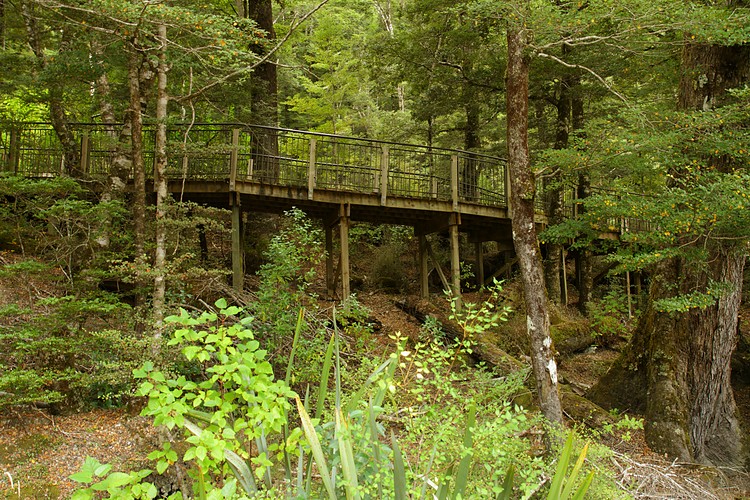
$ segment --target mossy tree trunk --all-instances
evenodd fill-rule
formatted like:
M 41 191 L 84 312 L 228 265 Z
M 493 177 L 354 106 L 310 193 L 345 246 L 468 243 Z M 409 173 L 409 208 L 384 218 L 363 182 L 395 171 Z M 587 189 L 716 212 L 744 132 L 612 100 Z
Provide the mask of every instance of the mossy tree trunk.
M 744 465 L 744 454 L 736 407 L 730 382 L 730 360 L 737 341 L 737 322 L 741 296 L 743 272 L 747 251 L 742 243 L 732 245 L 732 239 L 709 239 L 708 235 L 699 244 L 707 248 L 707 258 L 702 263 L 674 256 L 660 263 L 653 274 L 648 304 L 629 346 L 610 371 L 589 394 L 593 400 L 607 406 L 631 407 L 645 412 L 647 442 L 655 450 L 681 460 L 724 465 Z M 750 74 L 750 46 L 721 47 L 687 41 L 683 50 L 682 61 L 683 68 L 679 97 L 679 108 L 687 110 L 709 111 L 721 105 L 726 90 L 748 81 Z M 724 291 L 716 302 L 708 307 L 670 313 L 658 309 L 659 300 L 708 288 L 712 282 L 724 284 Z M 720 158 L 703 158 L 727 174 L 735 167 Z M 672 176 L 676 183 L 685 182 L 679 171 Z
M 157 92 L 156 113 L 157 125 L 155 145 L 155 164 L 154 179 L 156 195 L 156 228 L 154 266 L 154 289 L 152 302 L 155 333 L 155 339 L 161 338 L 162 331 L 164 324 L 166 285 L 166 255 L 168 190 L 167 167 L 167 108 L 168 104 L 167 83 L 167 74 L 168 68 L 166 59 L 167 41 L 167 29 L 165 23 L 159 23 L 157 30 L 157 36 L 160 43 L 157 73 Z M 158 352 L 158 343 L 153 349 Z
M 274 127 L 278 125 L 278 83 L 277 68 L 275 60 L 269 60 L 259 65 L 254 71 L 251 101 L 251 107 L 252 123 Z M 280 165 L 278 159 L 278 135 L 276 131 L 270 129 L 253 135 L 253 147 L 255 155 L 256 168 L 263 180 L 271 183 L 277 181 L 280 174 Z M 255 21 L 258 27 L 266 32 L 266 38 L 270 41 L 274 41 L 276 37 L 274 25 L 272 0 L 243 0 L 245 3 L 243 8 L 245 16 Z M 265 55 L 259 50 L 257 55 Z
M 553 356 L 548 307 L 543 268 L 534 219 L 535 215 L 534 202 L 536 187 L 529 156 L 528 143 L 528 96 L 529 62 L 524 53 L 527 46 L 525 29 L 520 26 L 508 26 L 508 63 L 506 76 L 508 165 L 511 179 L 512 227 L 514 244 L 520 267 L 527 313 L 527 331 L 530 338 L 532 366 L 536 381 L 537 394 L 543 415 L 551 422 L 562 424 L 562 413 L 557 384 L 557 367 Z
M 554 149 L 564 149 L 568 147 L 571 124 L 571 114 L 572 102 L 571 89 L 577 79 L 568 77 L 558 81 L 557 95 L 554 103 L 557 110 L 557 115 L 555 125 L 555 138 Z M 551 303 L 560 304 L 562 295 L 561 278 L 561 269 L 563 264 L 561 261 L 563 245 L 556 243 L 547 243 L 547 258 L 545 262 L 545 280 L 549 299 Z M 550 225 L 555 225 L 561 223 L 564 217 L 563 180 L 561 168 L 557 168 L 546 180 L 545 193 L 547 197 L 547 207 Z

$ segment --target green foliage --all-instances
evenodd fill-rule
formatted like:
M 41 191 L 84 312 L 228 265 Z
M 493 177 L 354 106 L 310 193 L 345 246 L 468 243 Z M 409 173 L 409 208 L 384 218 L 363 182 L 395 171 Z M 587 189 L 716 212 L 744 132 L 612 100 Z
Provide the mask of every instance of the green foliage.
M 158 493 L 156 485 L 142 481 L 151 474 L 151 470 L 145 469 L 130 473 L 116 472 L 110 472 L 112 466 L 108 464 L 102 464 L 96 459 L 92 457 L 87 457 L 80 471 L 69 476 L 70 479 L 88 487 L 78 489 L 71 498 L 75 500 L 92 500 L 99 497 L 99 492 L 107 492 L 108 498 L 124 500 L 150 500 L 156 498 Z M 182 494 L 174 494 L 167 497 L 172 500 L 182 499 Z
M 621 440 L 627 442 L 632 439 L 631 431 L 643 430 L 644 424 L 644 420 L 633 417 L 626 414 L 620 416 L 616 410 L 611 412 L 613 417 L 616 419 L 613 423 L 605 423 L 602 427 L 602 432 L 609 434 L 617 434 Z
M 249 454 L 253 445 L 279 436 L 285 427 L 290 406 L 288 399 L 296 395 L 283 380 L 274 380 L 273 370 L 249 326 L 253 318 L 236 318 L 242 311 L 221 299 L 215 303 L 219 313 L 205 312 L 195 318 L 182 309 L 180 315 L 167 317 L 165 322 L 178 326 L 167 344 L 181 347 L 186 360 L 200 362 L 205 378 L 196 382 L 183 377 L 171 378 L 148 362 L 134 372 L 135 377 L 143 380 L 138 390 L 139 395 L 148 396 L 148 403 L 142 414 L 154 416 L 154 425 L 183 429 L 188 446 L 181 460 L 195 465 L 198 485 L 211 478 L 231 478 L 230 469 L 244 490 L 254 489 L 255 480 L 266 476 L 268 468 L 283 458 L 286 453 L 295 449 L 299 433 L 291 433 L 286 440 L 257 447 L 262 451 L 257 455 Z M 157 469 L 161 470 L 174 461 L 175 455 L 169 449 L 153 456 L 158 459 Z M 252 469 L 252 474 L 242 474 L 243 465 Z
M 573 447 L 574 433 L 570 431 L 558 461 L 558 465 L 554 476 L 552 480 L 547 498 L 549 500 L 578 500 L 583 499 L 586 492 L 590 486 L 594 476 L 593 470 L 588 474 L 581 484 L 576 488 L 576 483 L 577 477 L 583 465 L 588 449 L 588 442 L 584 447 L 572 468 L 569 472 Z
M 628 305 L 625 290 L 620 286 L 614 284 L 607 287 L 603 296 L 590 302 L 588 306 L 588 313 L 591 320 L 591 325 L 595 335 L 599 336 L 607 340 L 613 340 L 625 335 L 628 333 Z
M 489 296 L 483 303 L 479 304 L 468 302 L 462 305 L 461 309 L 458 310 L 456 298 L 452 298 L 450 303 L 451 311 L 450 319 L 456 321 L 463 331 L 463 337 L 461 341 L 465 347 L 469 348 L 475 340 L 477 336 L 486 331 L 497 327 L 502 322 L 507 321 L 511 308 L 507 306 L 499 306 L 498 304 L 502 290 L 502 281 L 493 280 L 493 284 L 488 290 Z
M 66 278 L 73 284 L 81 270 L 103 264 L 102 260 L 112 255 L 101 252 L 97 241 L 104 230 L 111 234 L 110 252 L 122 251 L 128 246 L 129 240 L 124 228 L 127 213 L 123 204 L 118 202 L 107 202 L 93 203 L 87 199 L 87 194 L 78 183 L 69 178 L 62 177 L 46 180 L 35 180 L 18 177 L 0 176 L 0 238 L 5 244 L 53 263 L 64 273 Z
M 67 407 L 110 406 L 120 404 L 134 386 L 129 372 L 145 358 L 148 343 L 112 327 L 121 327 L 121 323 L 109 326 L 111 318 L 125 315 L 131 308 L 112 295 L 100 292 L 36 300 L 36 293 L 30 295 L 30 307 L 24 310 L 16 304 L 5 307 L 0 316 L 6 319 L 0 329 L 0 368 L 0 407 L 38 402 L 59 403 Z M 36 283 L 40 285 L 50 278 L 49 269 L 36 261 L 22 261 L 1 268 L 6 284 L 21 278 L 27 283 Z
M 292 334 L 296 323 L 296 313 L 305 300 L 305 294 L 315 275 L 315 266 L 323 259 L 324 253 L 321 246 L 321 232 L 301 210 L 294 209 L 286 213 L 280 229 L 272 238 L 264 255 L 266 261 L 258 272 L 260 279 L 255 307 L 255 314 L 260 323 L 258 325 L 259 332 L 273 342 Z

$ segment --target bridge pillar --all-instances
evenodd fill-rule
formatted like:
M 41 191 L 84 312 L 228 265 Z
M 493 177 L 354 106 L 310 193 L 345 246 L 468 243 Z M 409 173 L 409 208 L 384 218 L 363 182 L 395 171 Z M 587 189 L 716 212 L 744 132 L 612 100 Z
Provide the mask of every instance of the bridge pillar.
M 419 269 L 420 289 L 422 299 L 423 298 L 429 298 L 429 285 L 428 278 L 429 274 L 428 257 L 428 249 L 426 235 L 420 232 L 418 235 Z
M 481 288 L 484 284 L 484 271 L 483 248 L 483 241 L 475 241 L 475 257 L 477 266 L 476 273 L 477 286 Z
M 453 296 L 456 300 L 456 309 L 458 312 L 461 308 L 461 293 L 460 270 L 459 237 L 460 213 L 454 213 L 450 215 L 449 232 L 451 255 L 451 291 Z
M 244 257 L 242 231 L 242 217 L 240 203 L 240 195 L 237 193 L 230 193 L 231 198 L 232 212 L 231 216 L 232 232 L 231 240 L 232 244 L 232 285 L 235 290 L 242 291 L 244 284 Z
M 331 225 L 327 223 L 325 224 L 326 266 L 326 298 L 329 300 L 333 300 L 335 296 L 335 283 L 334 268 L 333 245 L 333 229 Z
M 342 282 L 342 300 L 347 300 L 351 293 L 350 284 L 349 246 L 350 210 L 350 204 L 342 204 L 340 207 L 339 218 L 340 240 L 340 262 Z

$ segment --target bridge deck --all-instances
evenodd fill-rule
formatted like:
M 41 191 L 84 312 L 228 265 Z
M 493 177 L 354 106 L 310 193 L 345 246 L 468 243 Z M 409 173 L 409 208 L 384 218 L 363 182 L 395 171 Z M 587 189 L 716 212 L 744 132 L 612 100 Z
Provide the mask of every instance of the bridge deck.
M 168 174 L 171 192 L 178 197 L 228 207 L 231 192 L 240 193 L 242 209 L 275 213 L 296 206 L 315 217 L 333 218 L 341 205 L 347 205 L 353 220 L 414 226 L 419 231 L 441 226 L 441 221 L 451 214 L 460 214 L 460 229 L 485 240 L 509 238 L 508 181 L 505 160 L 477 153 L 274 128 L 233 124 L 200 124 L 191 126 L 176 125 L 169 128 Z M 0 131 L 0 150 L 4 170 L 27 176 L 46 177 L 60 174 L 63 150 L 49 124 L 23 124 Z M 73 127 L 80 140 L 81 172 L 91 177 L 106 177 L 116 146 L 118 125 L 78 124 Z M 148 130 L 144 137 L 147 165 L 153 162 L 153 132 Z M 539 221 L 545 221 L 540 202 Z

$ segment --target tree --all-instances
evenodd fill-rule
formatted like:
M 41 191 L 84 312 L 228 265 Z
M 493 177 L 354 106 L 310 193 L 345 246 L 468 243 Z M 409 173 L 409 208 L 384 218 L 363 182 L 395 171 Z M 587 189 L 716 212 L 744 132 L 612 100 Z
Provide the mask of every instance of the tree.
M 47 93 L 47 104 L 49 108 L 51 121 L 63 148 L 64 156 L 63 160 L 64 172 L 75 177 L 80 177 L 82 173 L 80 167 L 80 159 L 78 145 L 69 124 L 68 114 L 64 102 L 64 87 L 60 85 L 58 78 L 53 78 L 56 68 L 50 68 L 50 61 L 45 52 L 45 45 L 42 39 L 42 34 L 37 17 L 34 11 L 34 3 L 27 0 L 20 1 L 20 7 L 27 33 L 29 45 L 36 59 L 38 72 L 47 72 L 44 79 Z M 58 54 L 61 55 L 70 50 L 71 40 L 71 31 L 63 26 L 58 42 Z
M 531 357 L 541 411 L 550 422 L 562 424 L 562 412 L 557 387 L 557 371 L 550 334 L 550 324 L 541 257 L 536 230 L 534 201 L 536 185 L 531 167 L 528 148 L 528 99 L 529 59 L 524 53 L 528 48 L 527 39 L 528 33 L 522 22 L 517 20 L 507 27 L 508 65 L 506 81 L 508 165 L 511 179 L 513 241 L 519 261 L 526 305 L 527 329 L 531 343 Z M 518 18 L 525 19 L 529 7 L 529 2 L 521 2 Z
M 729 92 L 750 81 L 750 50 L 744 33 L 749 18 L 746 2 L 730 2 L 727 8 L 690 5 L 691 15 L 703 21 L 684 30 L 678 98 L 678 111 L 664 120 L 668 130 L 638 149 L 668 169 L 660 199 L 628 200 L 619 211 L 639 211 L 646 217 L 653 213 L 659 222 L 649 233 L 630 236 L 633 247 L 622 261 L 629 268 L 643 268 L 650 263 L 653 271 L 648 303 L 629 345 L 613 368 L 591 392 L 591 397 L 607 405 L 624 405 L 645 411 L 647 441 L 653 449 L 681 460 L 722 465 L 742 465 L 746 456 L 730 382 L 730 359 L 737 341 L 737 319 L 741 296 L 743 269 L 748 254 L 747 197 L 750 190 L 747 150 L 748 92 Z

